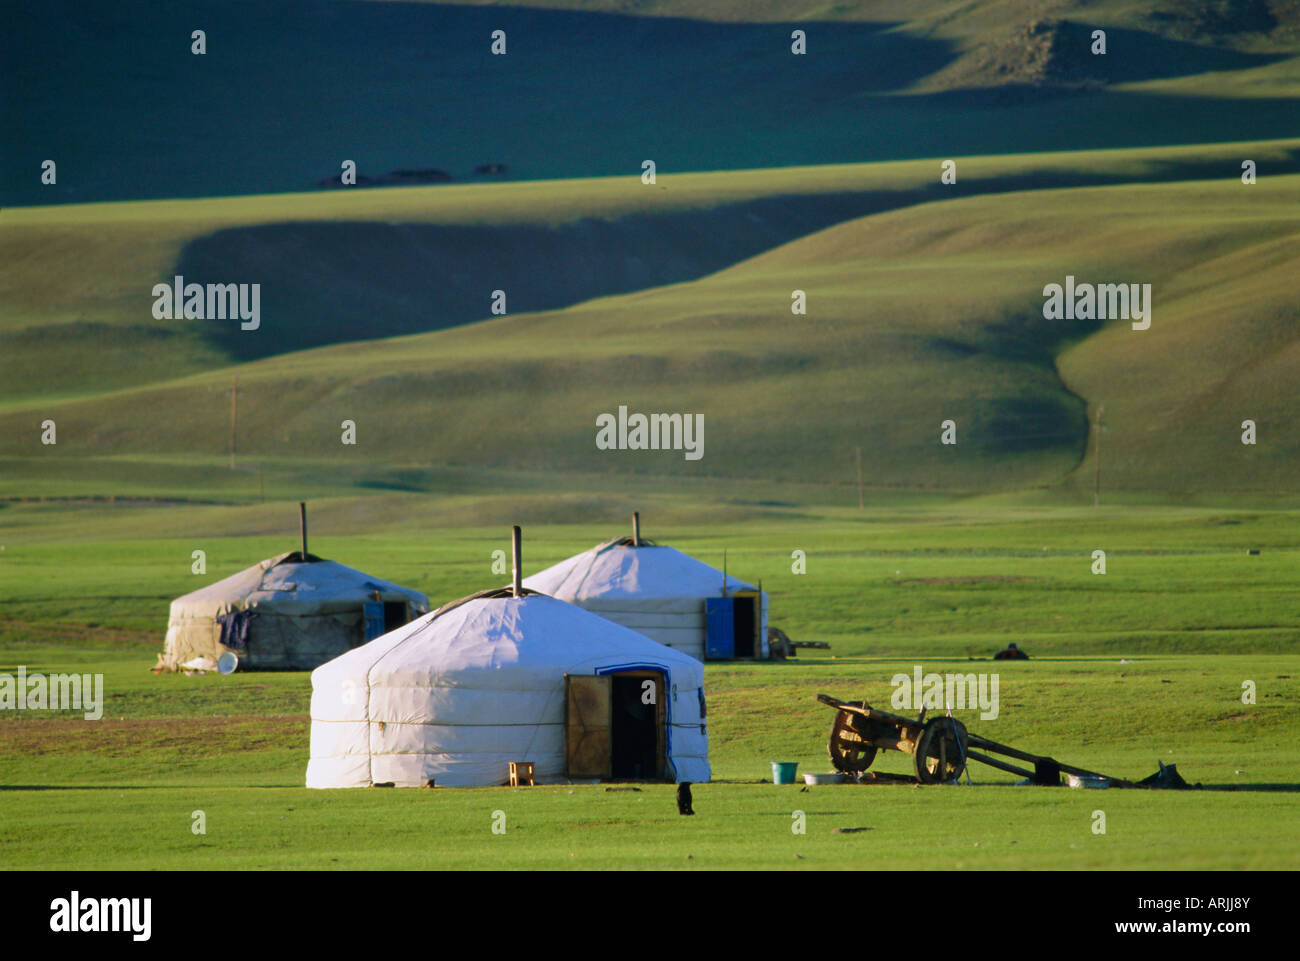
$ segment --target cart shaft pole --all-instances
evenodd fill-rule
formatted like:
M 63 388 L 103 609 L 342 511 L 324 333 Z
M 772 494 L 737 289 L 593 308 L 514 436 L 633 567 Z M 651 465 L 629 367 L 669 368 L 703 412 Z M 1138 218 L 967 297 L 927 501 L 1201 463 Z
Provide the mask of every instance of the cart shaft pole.
M 974 760 L 1010 773 L 1017 774 L 1030 779 L 1035 773 L 989 756 L 968 749 L 966 753 L 967 760 Z

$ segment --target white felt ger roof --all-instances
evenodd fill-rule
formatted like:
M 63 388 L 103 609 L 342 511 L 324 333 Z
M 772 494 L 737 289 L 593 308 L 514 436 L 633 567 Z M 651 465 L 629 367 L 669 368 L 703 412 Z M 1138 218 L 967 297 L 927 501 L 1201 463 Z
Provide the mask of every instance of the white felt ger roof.
M 333 610 L 353 609 L 379 591 L 382 599 L 392 600 L 405 596 L 413 611 L 429 611 L 429 600 L 423 593 L 396 585 L 332 561 L 318 560 L 305 563 L 287 558 L 300 556 L 293 552 L 272 558 L 174 600 L 171 605 L 171 617 L 208 618 L 240 609 L 262 609 L 285 615 L 327 613 Z
M 612 541 L 574 556 L 525 579 L 524 586 L 542 593 L 577 603 L 596 598 L 622 598 L 652 602 L 721 596 L 723 577 L 721 572 L 671 547 L 645 544 L 637 546 Z M 756 589 L 751 585 L 728 575 L 727 592 Z

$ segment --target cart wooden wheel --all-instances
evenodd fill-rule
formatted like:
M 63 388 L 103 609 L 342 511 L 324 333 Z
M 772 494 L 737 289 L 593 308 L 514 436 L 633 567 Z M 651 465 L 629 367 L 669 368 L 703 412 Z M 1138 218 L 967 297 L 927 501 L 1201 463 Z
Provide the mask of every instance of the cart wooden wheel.
M 963 724 L 955 718 L 939 717 L 927 722 L 918 740 L 914 756 L 915 771 L 919 781 L 926 784 L 950 783 L 959 779 L 964 769 L 967 746 L 967 733 Z
M 828 744 L 830 759 L 833 767 L 838 771 L 850 774 L 857 774 L 867 770 L 876 756 L 877 748 L 872 744 L 866 741 L 856 727 L 855 721 L 864 720 L 860 716 L 847 711 L 838 711 L 834 721 Z M 856 707 L 866 707 L 865 702 L 846 702 Z

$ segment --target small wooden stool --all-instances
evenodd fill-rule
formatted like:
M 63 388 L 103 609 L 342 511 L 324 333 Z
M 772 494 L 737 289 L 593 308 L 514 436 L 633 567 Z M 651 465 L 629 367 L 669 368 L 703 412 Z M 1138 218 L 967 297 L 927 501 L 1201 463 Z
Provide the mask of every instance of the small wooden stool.
M 519 786 L 522 779 L 529 786 L 534 786 L 534 763 L 525 761 L 520 762 L 512 761 L 509 765 L 509 785 L 513 787 Z

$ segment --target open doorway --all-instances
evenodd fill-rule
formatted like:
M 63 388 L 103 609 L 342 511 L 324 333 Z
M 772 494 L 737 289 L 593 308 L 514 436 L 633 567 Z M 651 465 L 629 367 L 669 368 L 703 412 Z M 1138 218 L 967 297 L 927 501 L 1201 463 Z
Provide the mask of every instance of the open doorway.
M 738 593 L 733 597 L 734 605 L 734 648 L 736 657 L 759 657 L 761 653 L 759 642 L 759 629 L 760 619 L 759 610 L 760 598 L 757 593 Z
M 635 780 L 661 780 L 665 777 L 666 729 L 665 679 L 662 671 L 634 670 L 599 676 L 566 675 L 566 773 L 571 777 Z
M 384 601 L 384 629 L 386 633 L 406 624 L 409 620 L 407 603 L 403 601 Z
M 706 598 L 706 659 L 721 660 L 739 658 L 757 658 L 762 656 L 760 633 L 761 619 L 761 595 L 756 591 L 735 592 L 728 597 Z
M 661 729 L 659 718 L 662 684 L 662 675 L 651 676 L 647 671 L 634 674 L 612 674 L 611 710 L 612 774 L 613 779 L 656 780 L 661 776 L 659 760 Z
M 406 601 L 384 601 L 376 599 L 363 602 L 362 636 L 357 643 L 366 643 L 404 625 L 409 622 L 409 609 Z

